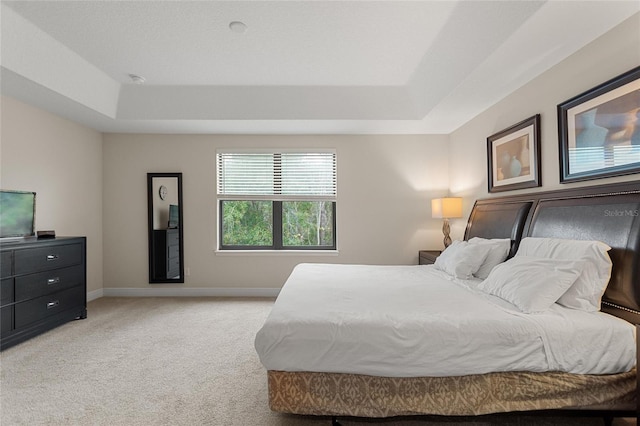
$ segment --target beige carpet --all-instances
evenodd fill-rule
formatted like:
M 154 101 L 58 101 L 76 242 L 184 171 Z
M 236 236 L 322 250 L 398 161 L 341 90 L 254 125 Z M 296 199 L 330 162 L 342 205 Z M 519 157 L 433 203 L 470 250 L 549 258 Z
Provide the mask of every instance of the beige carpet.
M 272 299 L 183 298 L 102 298 L 88 304 L 88 319 L 70 323 L 2 352 L 1 357 L 0 405 L 2 426 L 19 425 L 193 425 L 331 425 L 330 419 L 284 415 L 270 412 L 267 403 L 266 374 L 253 348 L 253 339 L 273 305 Z M 600 419 L 574 418 L 546 418 L 510 415 L 465 419 L 419 418 L 387 419 L 383 421 L 359 419 L 339 419 L 344 426 L 375 424 L 388 426 L 443 425 L 603 425 Z M 616 419 L 615 425 L 635 425 L 635 420 Z

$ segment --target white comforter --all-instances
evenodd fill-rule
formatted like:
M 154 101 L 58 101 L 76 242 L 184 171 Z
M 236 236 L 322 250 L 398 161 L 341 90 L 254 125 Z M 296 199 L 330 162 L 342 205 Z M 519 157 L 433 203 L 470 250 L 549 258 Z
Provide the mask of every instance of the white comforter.
M 564 308 L 556 304 L 550 311 L 542 314 L 522 314 L 513 305 L 475 289 L 478 280 L 461 281 L 430 266 L 384 266 L 301 264 L 296 267 L 283 287 L 271 312 L 255 339 L 255 346 L 262 364 L 269 370 L 349 373 L 393 377 L 452 376 L 504 371 L 560 371 L 583 374 L 606 374 L 627 371 L 635 365 L 635 328 L 627 322 L 603 313 L 588 313 Z

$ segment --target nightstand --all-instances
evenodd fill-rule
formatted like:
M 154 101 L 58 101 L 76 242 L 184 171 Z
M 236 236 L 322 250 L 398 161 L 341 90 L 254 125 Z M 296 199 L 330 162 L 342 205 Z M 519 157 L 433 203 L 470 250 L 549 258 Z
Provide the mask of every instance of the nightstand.
M 419 265 L 426 265 L 433 264 L 438 256 L 441 254 L 441 250 L 420 250 L 419 253 Z

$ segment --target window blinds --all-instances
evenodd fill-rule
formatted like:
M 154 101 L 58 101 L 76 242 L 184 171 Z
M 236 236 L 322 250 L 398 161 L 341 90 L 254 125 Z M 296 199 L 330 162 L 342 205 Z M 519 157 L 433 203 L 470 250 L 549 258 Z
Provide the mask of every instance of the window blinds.
M 336 174 L 336 151 L 293 152 L 285 151 L 255 152 L 220 151 L 217 154 L 217 191 L 219 199 L 254 199 L 277 200 L 313 200 L 317 199 L 335 201 L 337 181 Z

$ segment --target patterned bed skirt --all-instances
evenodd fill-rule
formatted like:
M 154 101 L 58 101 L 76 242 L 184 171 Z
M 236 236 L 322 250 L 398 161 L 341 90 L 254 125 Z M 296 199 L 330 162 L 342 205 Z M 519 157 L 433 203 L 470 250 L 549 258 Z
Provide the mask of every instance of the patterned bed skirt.
M 631 372 L 609 375 L 579 375 L 555 372 L 543 373 L 513 372 L 451 377 L 392 378 L 350 374 L 268 371 L 269 404 L 273 411 L 286 413 L 310 415 L 333 415 L 363 417 L 384 417 L 414 415 L 436 415 L 459 416 L 521 411 L 573 408 L 586 409 L 627 410 L 632 411 L 636 409 L 636 373 L 634 368 Z

